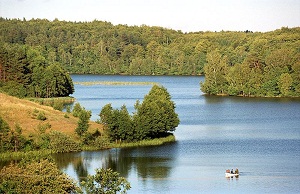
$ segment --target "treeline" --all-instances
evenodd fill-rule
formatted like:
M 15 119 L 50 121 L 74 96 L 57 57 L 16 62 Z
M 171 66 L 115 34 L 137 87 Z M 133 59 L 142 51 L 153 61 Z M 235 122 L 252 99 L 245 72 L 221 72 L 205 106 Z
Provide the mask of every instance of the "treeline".
M 72 80 L 68 73 L 62 68 L 58 62 L 50 62 L 41 54 L 39 50 L 27 45 L 6 43 L 0 42 L 0 90 L 10 95 L 21 97 L 36 97 L 40 98 L 61 97 L 74 93 L 74 88 Z M 1 26 L 1 29 L 6 27 Z M 1 35 L 0 41 L 2 37 Z
M 201 90 L 206 93 L 210 94 L 219 95 L 251 96 L 270 97 L 300 97 L 300 43 L 298 39 L 298 45 L 295 49 L 287 47 L 279 48 L 270 52 L 265 56 L 255 57 L 254 55 L 250 58 L 248 58 L 241 63 L 233 65 L 229 65 L 227 56 L 223 56 L 217 51 L 213 51 L 207 55 L 207 63 L 204 68 L 205 72 L 205 82 L 201 84 Z M 263 41 L 260 46 L 265 47 Z M 257 52 L 258 55 L 262 55 L 262 52 Z
M 100 123 L 104 124 L 104 130 L 108 131 L 109 136 L 112 141 L 123 142 L 121 141 L 129 142 L 133 142 L 150 139 L 165 137 L 169 136 L 171 132 L 175 131 L 175 129 L 179 124 L 179 119 L 178 115 L 175 111 L 175 103 L 171 99 L 171 97 L 167 90 L 163 86 L 154 85 L 148 94 L 144 98 L 143 102 L 136 101 L 135 108 L 136 112 L 132 116 L 129 114 L 125 105 L 122 106 L 121 109 L 113 109 L 110 103 L 103 107 L 99 115 L 100 117 Z
M 247 31 L 243 32 L 205 32 L 185 33 L 160 27 L 115 25 L 108 22 L 97 21 L 87 22 L 69 22 L 56 20 L 50 21 L 43 19 L 21 20 L 0 18 L 0 43 L 12 47 L 16 45 L 26 46 L 36 51 L 50 64 L 59 64 L 70 73 L 117 74 L 140 75 L 190 75 L 209 74 L 209 71 L 217 71 L 217 74 L 226 74 L 226 83 L 222 82 L 222 87 L 217 87 L 208 82 L 203 85 L 202 90 L 210 94 L 217 94 L 255 96 L 299 96 L 299 77 L 297 77 L 297 63 L 299 62 L 300 28 L 286 28 L 264 33 Z M 212 59 L 216 52 L 222 57 L 222 63 L 226 63 L 226 71 L 219 71 L 223 66 L 207 68 L 214 63 Z M 244 81 L 236 80 L 238 76 L 243 77 Z M 244 74 L 237 75 L 243 69 Z M 224 75 L 217 79 L 224 80 Z M 250 71 L 251 77 L 246 76 Z M 215 64 L 221 62 L 215 60 Z M 215 84 L 220 85 L 218 80 Z
M 116 74 L 169 75 L 191 75 L 202 74 L 204 65 L 207 63 L 207 53 L 215 50 L 219 50 L 221 54 L 227 56 L 228 60 L 228 64 L 233 65 L 241 63 L 257 57 L 262 63 L 270 52 L 282 48 L 287 48 L 291 49 L 293 55 L 299 51 L 299 28 L 290 29 L 286 28 L 266 33 L 253 33 L 249 31 L 241 32 L 201 32 L 184 34 L 182 32 L 160 27 L 115 25 L 108 22 L 97 21 L 89 22 L 69 22 L 56 20 L 52 21 L 41 19 L 24 20 L 8 19 L 0 18 L 0 29 L 1 41 L 9 44 L 15 44 L 28 45 L 39 51 L 45 59 L 52 63 L 58 62 L 70 73 Z

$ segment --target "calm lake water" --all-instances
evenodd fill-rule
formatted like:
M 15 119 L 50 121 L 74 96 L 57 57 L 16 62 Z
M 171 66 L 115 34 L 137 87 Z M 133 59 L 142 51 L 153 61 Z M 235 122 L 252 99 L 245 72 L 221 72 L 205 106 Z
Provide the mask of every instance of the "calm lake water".
M 204 80 L 204 77 L 178 76 L 110 76 L 88 75 L 72 75 L 73 81 L 95 81 L 158 82 L 167 88 L 176 104 L 176 111 L 179 115 L 181 122 L 175 132 L 177 142 L 157 147 L 147 147 L 85 152 L 56 155 L 56 159 L 60 168 L 77 181 L 82 180 L 88 174 L 94 174 L 97 167 L 112 168 L 128 179 L 132 187 L 129 193 L 300 193 L 300 99 L 225 97 L 205 96 L 200 91 L 199 82 Z M 89 86 L 75 85 L 75 91 L 74 96 L 80 104 L 93 112 L 92 119 L 97 120 L 101 108 L 108 103 L 112 103 L 112 107 L 119 108 L 125 103 L 130 113 L 134 111 L 133 105 L 137 99 L 141 100 L 150 91 L 151 85 L 93 85 Z M 225 170 L 229 168 L 237 168 L 241 171 L 239 178 L 225 178 Z

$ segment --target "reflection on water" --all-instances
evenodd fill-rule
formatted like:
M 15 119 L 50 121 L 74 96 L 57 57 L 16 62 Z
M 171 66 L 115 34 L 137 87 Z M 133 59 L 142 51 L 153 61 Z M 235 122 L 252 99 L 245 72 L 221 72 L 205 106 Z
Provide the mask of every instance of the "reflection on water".
M 114 149 L 99 151 L 87 151 L 76 153 L 58 154 L 54 154 L 53 156 L 59 168 L 63 170 L 68 173 L 75 173 L 71 176 L 76 178 L 77 181 L 81 181 L 85 179 L 89 173 L 93 175 L 95 168 L 110 168 L 120 173 L 120 175 L 124 177 L 128 177 L 131 172 L 136 172 L 141 180 L 152 179 L 164 179 L 168 178 L 172 169 L 173 160 L 176 158 L 176 143 L 171 143 L 163 146 L 157 147 L 125 148 L 127 149 Z

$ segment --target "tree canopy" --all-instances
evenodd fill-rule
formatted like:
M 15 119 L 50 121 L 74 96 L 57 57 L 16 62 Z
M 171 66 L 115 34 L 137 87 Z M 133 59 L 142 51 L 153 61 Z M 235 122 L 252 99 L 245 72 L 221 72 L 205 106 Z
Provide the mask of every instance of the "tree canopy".
M 74 92 L 74 88 L 72 80 L 68 73 L 60 66 L 58 62 L 51 63 L 44 58 L 39 51 L 34 49 L 30 46 L 17 44 L 10 44 L 6 43 L 2 44 L 0 40 L 0 89 L 9 94 L 14 96 L 23 97 L 37 97 L 41 98 L 58 97 L 67 96 Z
M 85 188 L 86 193 L 91 194 L 97 193 L 102 194 L 109 194 L 124 193 L 131 188 L 130 184 L 124 177 L 120 177 L 118 172 L 115 172 L 111 169 L 106 169 L 100 168 L 102 169 L 96 169 L 96 174 L 94 175 L 88 175 L 87 180 L 86 182 L 82 182 Z
M 65 174 L 60 171 L 55 164 L 47 159 L 42 159 L 38 161 L 27 161 L 16 164 L 12 164 L 7 166 L 0 170 L 0 192 L 3 193 L 81 193 L 81 189 L 77 186 L 76 187 L 76 183 Z
M 300 78 L 299 80 L 300 55 L 292 52 L 291 49 L 280 49 L 272 52 L 265 60 L 259 61 L 258 59 L 246 58 L 243 63 L 234 65 L 229 65 L 227 56 L 221 55 L 220 52 L 215 51 L 207 54 L 207 59 L 208 61 L 204 68 L 205 74 L 205 82 L 201 84 L 201 90 L 206 93 L 210 94 L 223 95 L 257 96 L 268 97 L 280 96 L 281 97 L 300 97 Z
M 224 31 L 218 32 L 202 32 L 186 33 L 160 27 L 116 25 L 106 22 L 99 21 L 85 22 L 71 22 L 55 20 L 51 21 L 43 19 L 21 20 L 0 18 L 0 45 L 4 45 L 0 49 L 0 61 L 0 80 L 5 80 L 8 75 L 15 83 L 6 82 L 7 87 L 17 88 L 10 93 L 25 93 L 22 84 L 31 86 L 31 95 L 42 96 L 62 95 L 72 91 L 72 86 L 66 87 L 56 94 L 53 94 L 54 82 L 50 82 L 48 78 L 41 79 L 42 85 L 33 84 L 25 72 L 31 71 L 36 74 L 33 80 L 39 80 L 44 69 L 55 69 L 60 72 L 57 68 L 57 64 L 70 73 L 117 74 L 140 75 L 196 75 L 205 74 L 209 80 L 202 85 L 202 91 L 209 94 L 239 95 L 250 96 L 299 96 L 300 88 L 299 68 L 300 36 L 300 28 L 284 28 L 264 33 L 247 31 L 241 32 Z M 12 64 L 35 64 L 34 68 L 29 65 L 14 67 L 13 73 L 9 70 Z M 60 83 L 68 83 L 68 77 L 61 77 L 55 82 Z M 44 66 L 55 65 L 50 68 Z
M 138 101 L 135 106 L 136 112 L 133 117 L 134 121 L 135 121 L 136 131 L 138 131 L 141 138 L 143 139 L 148 137 L 153 138 L 164 136 L 168 133 L 174 131 L 179 124 L 179 120 L 178 115 L 175 111 L 175 103 L 171 99 L 171 97 L 166 88 L 162 87 L 163 86 L 154 85 L 148 94 L 144 98 L 143 102 L 140 105 Z
M 103 107 L 100 113 L 100 121 L 108 132 L 112 140 L 138 141 L 140 140 L 157 138 L 161 137 L 165 137 L 175 130 L 175 129 L 179 124 L 179 119 L 178 115 L 175 111 L 175 103 L 171 99 L 171 97 L 166 88 L 162 87 L 163 86 L 154 85 L 148 94 L 144 98 L 143 102 L 141 104 L 138 100 L 135 105 L 136 112 L 131 116 L 129 114 L 125 105 L 122 106 L 120 110 L 112 108 L 111 104 L 108 104 Z

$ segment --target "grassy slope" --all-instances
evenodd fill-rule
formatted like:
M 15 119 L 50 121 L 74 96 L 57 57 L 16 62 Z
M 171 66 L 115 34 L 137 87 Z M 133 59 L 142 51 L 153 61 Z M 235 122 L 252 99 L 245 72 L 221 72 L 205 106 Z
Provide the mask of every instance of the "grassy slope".
M 63 132 L 70 135 L 74 135 L 74 131 L 77 126 L 78 119 L 69 114 L 69 118 L 64 117 L 65 113 L 55 110 L 51 107 L 45 106 L 26 100 L 20 99 L 0 93 L 0 115 L 10 126 L 13 130 L 15 128 L 15 124 L 18 123 L 22 127 L 24 136 L 33 132 L 34 133 L 37 129 L 39 124 L 44 124 L 48 123 L 51 125 L 51 129 Z M 47 119 L 48 120 L 42 121 L 37 119 L 33 117 L 34 110 L 43 111 Z M 102 129 L 101 125 L 94 122 L 90 122 L 90 130 L 97 129 L 95 128 Z

